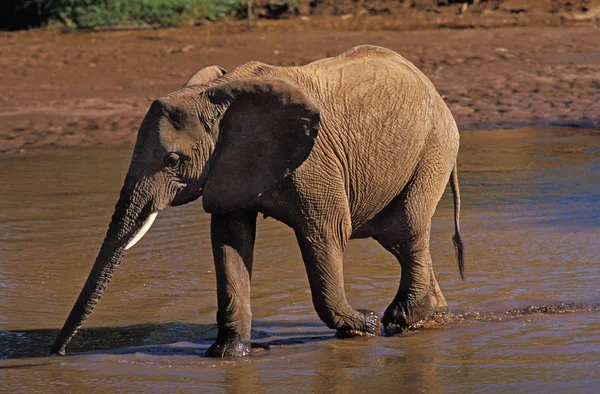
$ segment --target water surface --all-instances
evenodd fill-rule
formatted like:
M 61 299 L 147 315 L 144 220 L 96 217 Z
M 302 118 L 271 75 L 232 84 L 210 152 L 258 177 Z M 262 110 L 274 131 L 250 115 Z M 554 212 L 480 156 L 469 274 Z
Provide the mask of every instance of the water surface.
M 462 231 L 467 251 L 467 281 L 461 282 L 452 251 L 452 200 L 448 189 L 434 218 L 431 246 L 435 272 L 453 313 L 465 315 L 449 324 L 390 338 L 334 340 L 332 331 L 320 322 L 312 306 L 307 278 L 292 231 L 272 219 L 259 219 L 252 288 L 253 328 L 254 343 L 271 346 L 247 358 L 218 360 L 200 357 L 216 337 L 216 305 L 215 282 L 209 234 L 209 217 L 198 202 L 163 211 L 146 237 L 129 252 L 90 319 L 68 347 L 69 358 L 45 357 L 89 273 L 109 221 L 131 155 L 129 149 L 45 149 L 0 157 L 0 392 L 171 392 L 175 390 L 210 392 L 263 392 L 482 391 L 547 391 L 594 392 L 600 380 L 600 132 L 586 129 L 525 129 L 508 131 L 463 132 L 459 162 L 462 202 Z M 399 267 L 395 259 L 372 240 L 351 240 L 345 258 L 346 290 L 353 306 L 383 312 L 397 290 Z M 555 313 L 522 313 L 528 305 L 551 305 Z

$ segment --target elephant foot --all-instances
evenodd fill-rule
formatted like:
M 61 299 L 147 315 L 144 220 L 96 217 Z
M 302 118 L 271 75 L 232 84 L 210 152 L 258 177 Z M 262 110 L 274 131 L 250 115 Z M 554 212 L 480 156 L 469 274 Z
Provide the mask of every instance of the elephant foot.
M 226 340 L 218 340 L 206 351 L 205 356 L 217 358 L 218 357 L 237 357 L 250 355 L 251 350 L 251 346 L 249 342 L 245 342 L 239 338 L 235 338 Z
M 416 300 L 407 296 L 400 299 L 400 301 L 395 300 L 386 310 L 382 320 L 384 336 L 391 336 L 396 334 L 414 330 L 418 328 L 418 323 L 423 320 L 431 317 L 437 313 L 446 313 L 448 309 L 445 299 L 441 292 L 430 291 L 427 295 Z
M 361 337 L 368 337 L 380 335 L 381 327 L 380 319 L 375 312 L 368 310 L 361 309 L 357 311 L 364 315 L 364 324 L 362 329 L 341 328 L 336 331 L 336 337 L 342 339 L 346 338 Z

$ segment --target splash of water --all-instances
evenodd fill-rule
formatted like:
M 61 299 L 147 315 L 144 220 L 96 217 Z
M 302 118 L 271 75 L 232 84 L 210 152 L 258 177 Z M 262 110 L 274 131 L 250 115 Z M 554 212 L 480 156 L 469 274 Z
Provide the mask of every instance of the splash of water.
M 458 313 L 437 313 L 410 326 L 404 330 L 405 332 L 418 330 L 424 328 L 433 328 L 451 325 L 462 324 L 469 324 L 480 321 L 487 322 L 512 320 L 520 318 L 526 315 L 539 314 L 558 314 L 593 311 L 600 311 L 600 304 L 590 304 L 582 303 L 569 302 L 565 303 L 561 303 L 537 306 L 533 305 L 521 308 L 513 308 L 503 312 L 475 312 L 477 311 Z

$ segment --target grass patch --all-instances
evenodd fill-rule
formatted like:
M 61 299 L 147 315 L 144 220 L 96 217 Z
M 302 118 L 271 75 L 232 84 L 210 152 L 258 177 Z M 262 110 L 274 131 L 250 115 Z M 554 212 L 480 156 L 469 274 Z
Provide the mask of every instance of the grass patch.
M 242 7 L 242 0 L 110 0 L 55 0 L 52 5 L 50 21 L 59 23 L 69 28 L 89 28 L 120 25 L 157 25 L 163 27 L 170 27 L 195 23 L 205 20 L 219 20 L 237 12 Z
M 4 0 L 0 7 L 0 13 L 7 17 L 5 24 L 0 17 L 0 29 L 15 29 L 42 26 L 57 24 L 70 29 L 82 28 L 87 29 L 120 25 L 150 25 L 164 27 L 198 24 L 204 21 L 216 21 L 225 19 L 229 17 L 245 18 L 248 0 L 27 0 L 23 1 L 15 0 Z M 271 14 L 273 10 L 294 13 L 300 3 L 306 0 L 253 0 L 254 7 L 265 10 Z

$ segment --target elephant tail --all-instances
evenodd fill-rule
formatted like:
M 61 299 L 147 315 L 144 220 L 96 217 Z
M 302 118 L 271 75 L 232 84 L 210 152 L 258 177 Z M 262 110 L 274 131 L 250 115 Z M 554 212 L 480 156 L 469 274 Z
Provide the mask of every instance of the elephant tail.
M 460 233 L 459 219 L 460 217 L 460 193 L 459 189 L 457 165 L 456 161 L 450 176 L 450 182 L 454 205 L 454 217 L 455 233 L 453 237 L 453 242 L 461 278 L 464 282 L 464 247 Z

